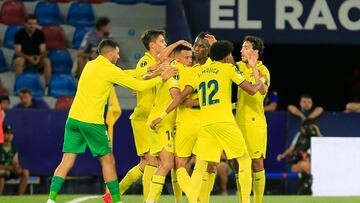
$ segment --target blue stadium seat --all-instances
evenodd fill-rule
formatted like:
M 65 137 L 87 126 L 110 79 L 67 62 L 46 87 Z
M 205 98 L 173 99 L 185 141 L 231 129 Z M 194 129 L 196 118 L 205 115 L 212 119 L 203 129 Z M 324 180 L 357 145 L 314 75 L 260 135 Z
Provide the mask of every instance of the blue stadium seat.
M 167 0 L 146 0 L 147 3 L 154 5 L 165 5 L 166 1 Z
M 70 54 L 68 50 L 66 49 L 53 49 L 48 52 L 48 56 L 51 62 L 52 68 L 52 73 L 55 74 L 71 74 L 72 65 L 73 65 L 72 59 Z
M 16 78 L 14 89 L 15 94 L 18 95 L 19 91 L 23 88 L 27 88 L 31 90 L 34 97 L 40 97 L 44 96 L 44 90 L 41 83 L 39 76 L 39 74 L 35 73 L 23 73 L 19 75 Z
M 9 25 L 6 30 L 4 40 L 4 46 L 8 48 L 13 49 L 15 34 L 19 29 L 23 28 L 23 25 Z
M 36 4 L 35 13 L 38 19 L 38 23 L 41 25 L 59 25 L 63 23 L 63 21 L 61 17 L 60 10 L 57 4 L 58 3 L 42 1 Z
M 73 36 L 72 43 L 72 48 L 76 49 L 80 49 L 79 48 L 84 37 L 86 33 L 92 29 L 94 28 L 91 25 L 90 27 L 84 26 L 77 26 Z
M 68 12 L 67 19 L 68 24 L 75 26 L 90 26 L 94 25 L 95 18 L 93 9 L 91 4 L 87 3 L 75 2 L 71 4 Z
M 136 4 L 142 1 L 140 0 L 113 0 L 111 1 L 119 4 Z
M 7 72 L 8 70 L 8 69 L 5 62 L 5 58 L 2 50 L 0 48 L 0 73 Z
M 74 96 L 76 92 L 76 83 L 74 79 L 71 75 L 65 74 L 54 74 L 50 82 L 49 89 L 49 96 L 52 96 L 58 98 L 58 97 L 69 96 Z

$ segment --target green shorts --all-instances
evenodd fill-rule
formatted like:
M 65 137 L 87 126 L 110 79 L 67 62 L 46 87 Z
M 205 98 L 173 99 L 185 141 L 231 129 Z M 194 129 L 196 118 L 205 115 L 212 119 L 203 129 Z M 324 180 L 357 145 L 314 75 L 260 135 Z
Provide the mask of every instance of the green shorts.
M 89 146 L 91 152 L 94 157 L 101 156 L 105 155 L 112 152 L 112 149 L 109 137 L 108 136 L 105 124 L 95 124 L 87 123 L 76 120 L 69 117 L 66 122 L 63 149 L 63 153 L 73 153 L 77 154 L 85 152 L 87 146 Z

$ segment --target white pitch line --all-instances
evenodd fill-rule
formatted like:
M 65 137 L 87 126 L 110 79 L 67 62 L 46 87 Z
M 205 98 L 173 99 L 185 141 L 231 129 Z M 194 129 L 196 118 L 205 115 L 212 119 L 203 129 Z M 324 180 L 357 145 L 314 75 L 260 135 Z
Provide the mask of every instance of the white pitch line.
M 78 203 L 83 202 L 87 200 L 92 199 L 98 198 L 101 196 L 86 196 L 88 197 L 83 197 L 74 199 L 70 201 L 64 202 L 67 203 Z

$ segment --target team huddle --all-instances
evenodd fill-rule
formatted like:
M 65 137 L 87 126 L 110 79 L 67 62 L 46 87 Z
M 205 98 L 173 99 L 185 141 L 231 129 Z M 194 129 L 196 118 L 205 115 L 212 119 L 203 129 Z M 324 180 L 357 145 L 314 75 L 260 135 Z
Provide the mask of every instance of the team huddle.
M 183 192 L 190 203 L 209 202 L 210 196 L 215 180 L 216 163 L 218 163 L 223 152 L 229 160 L 233 160 L 240 200 L 244 203 L 250 203 L 250 194 L 253 189 L 255 203 L 261 203 L 265 186 L 265 172 L 262 160 L 266 157 L 267 126 L 263 106 L 263 101 L 270 85 L 270 73 L 260 60 L 264 47 L 262 39 L 252 36 L 246 36 L 243 41 L 240 62 L 235 62 L 232 56 L 233 46 L 229 41 L 216 41 L 215 37 L 209 33 L 200 33 L 195 40 L 194 45 L 182 40 L 167 46 L 164 30 L 148 30 L 143 33 L 141 39 L 147 51 L 138 63 L 136 69 L 124 71 L 115 65 L 119 57 L 119 44 L 110 40 L 103 40 L 98 47 L 99 57 L 87 63 L 80 78 L 77 92 L 66 123 L 62 161 L 55 171 L 51 184 L 48 203 L 54 203 L 68 172 L 72 168 L 78 153 L 83 153 L 88 145 L 94 157 L 99 157 L 108 191 L 103 198 L 105 202 L 121 202 L 121 197 L 131 185 L 142 177 L 143 189 L 143 201 L 148 203 L 159 202 L 166 176 L 170 172 L 176 202 L 181 202 Z M 137 105 L 130 118 L 134 136 L 137 154 L 140 158 L 139 164 L 130 169 L 124 178 L 118 183 L 112 151 L 103 118 L 104 106 L 114 83 L 136 90 Z M 236 115 L 232 111 L 234 107 L 231 102 L 231 88 L 233 83 L 238 84 Z M 188 174 L 187 165 L 193 154 L 196 161 L 192 174 Z

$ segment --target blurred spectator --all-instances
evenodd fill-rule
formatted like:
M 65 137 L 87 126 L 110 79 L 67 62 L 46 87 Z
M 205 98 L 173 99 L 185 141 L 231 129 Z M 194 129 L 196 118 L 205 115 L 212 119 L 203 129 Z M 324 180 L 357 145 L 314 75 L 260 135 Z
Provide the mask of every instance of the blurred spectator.
M 315 119 L 320 116 L 323 112 L 324 111 L 322 107 L 318 106 L 318 107 L 313 108 L 313 102 L 312 97 L 308 94 L 303 94 L 300 99 L 299 106 L 300 104 L 300 109 L 299 109 L 294 105 L 289 105 L 288 107 L 288 111 L 294 115 L 300 117 L 302 121 L 305 121 L 307 119 Z
M 279 163 L 282 159 L 287 158 L 290 165 L 291 172 L 300 173 L 303 175 L 300 181 L 300 185 L 298 189 L 298 194 L 307 194 L 311 193 L 311 174 L 310 149 L 311 137 L 316 137 L 322 136 L 319 128 L 313 120 L 308 119 L 303 122 L 301 126 L 300 130 L 295 136 L 291 144 L 288 149 L 287 149 L 282 153 L 277 156 L 277 160 Z
M 0 96 L 9 96 L 9 91 L 5 88 L 1 79 L 0 80 Z
M 264 100 L 264 111 L 267 112 L 276 111 L 276 110 L 278 106 L 278 93 L 275 91 L 269 91 Z
M 345 112 L 354 113 L 360 113 L 360 102 L 350 102 L 346 104 L 346 108 Z
M 106 17 L 102 17 L 98 18 L 95 24 L 95 29 L 90 31 L 86 33 L 82 42 L 81 43 L 78 54 L 77 61 L 78 66 L 76 72 L 76 77 L 79 78 L 81 74 L 84 67 L 88 60 L 92 60 L 96 58 L 98 56 L 97 49 L 98 44 L 104 39 L 108 39 L 112 38 L 110 32 L 110 19 Z
M 231 170 L 231 169 L 226 156 L 224 152 L 223 152 L 221 156 L 221 160 L 219 164 L 217 166 L 217 175 L 218 175 L 220 180 L 220 184 L 221 194 L 224 195 L 228 195 L 227 187 L 228 183 L 228 176 Z
M 10 125 L 6 125 L 2 128 L 4 129 L 4 133 L 5 141 L 2 147 L 0 147 L 0 194 L 4 193 L 3 192 L 5 180 L 21 178 L 19 185 L 18 191 L 18 195 L 23 195 L 26 190 L 29 174 L 29 170 L 22 168 L 19 162 L 18 152 L 15 146 L 12 142 L 14 137 L 14 132 L 11 126 Z
M 4 138 L 3 127 L 3 122 L 5 118 L 5 113 L 1 107 L 0 105 L 0 148 L 4 142 Z
M 44 35 L 40 29 L 37 29 L 37 19 L 35 15 L 29 14 L 26 20 L 25 27 L 16 32 L 14 42 L 14 47 L 17 58 L 15 60 L 15 72 L 17 76 L 23 72 L 30 71 L 44 73 L 46 87 L 48 86 L 51 76 L 51 65 L 50 61 L 46 56 L 46 48 L 45 39 Z
M 9 96 L 0 96 L 0 105 L 2 110 L 7 109 L 9 108 L 10 104 L 10 100 Z
M 36 109 L 49 109 L 49 107 L 47 103 L 44 100 L 40 99 L 34 99 L 30 90 L 25 88 L 22 88 L 19 93 L 20 103 L 17 104 L 12 108 L 17 109 L 31 108 Z

